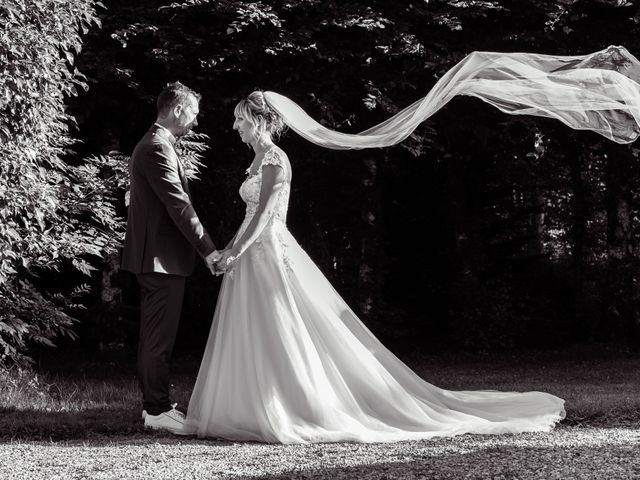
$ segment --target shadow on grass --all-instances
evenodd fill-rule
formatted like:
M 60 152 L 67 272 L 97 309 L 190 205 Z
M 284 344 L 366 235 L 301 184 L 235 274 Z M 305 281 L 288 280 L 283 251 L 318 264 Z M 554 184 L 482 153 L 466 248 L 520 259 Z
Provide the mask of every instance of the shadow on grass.
M 562 352 L 554 354 L 534 353 L 481 359 L 471 356 L 458 355 L 437 357 L 415 356 L 406 359 L 415 372 L 435 385 L 455 390 L 492 389 L 508 391 L 541 390 L 559 395 L 566 400 L 567 417 L 560 425 L 576 427 L 640 428 L 640 358 L 593 352 Z M 94 358 L 87 360 L 69 358 L 41 363 L 37 377 L 31 371 L 0 378 L 0 440 L 82 440 L 105 436 L 146 436 L 175 438 L 169 434 L 145 431 L 140 416 L 140 396 L 133 365 L 122 358 Z M 174 362 L 172 397 L 183 410 L 188 403 L 200 360 L 197 356 L 187 356 Z
M 80 440 L 98 436 L 149 434 L 156 433 L 145 430 L 139 412 L 124 408 L 118 409 L 108 409 L 100 408 L 69 412 L 50 412 L 33 409 L 0 408 L 0 441 L 32 440 L 50 440 L 54 441 L 67 440 Z
M 175 439 L 194 439 L 194 437 L 176 436 L 166 432 L 145 429 L 138 410 L 127 408 L 93 408 L 69 412 L 53 412 L 34 409 L 0 408 L 0 442 L 13 441 L 36 441 L 40 440 L 57 441 L 66 441 L 125 436 Z M 612 415 L 596 414 L 588 418 L 572 416 L 571 410 L 558 427 L 582 427 L 621 428 L 640 428 L 639 412 L 634 409 L 627 411 L 619 411 Z

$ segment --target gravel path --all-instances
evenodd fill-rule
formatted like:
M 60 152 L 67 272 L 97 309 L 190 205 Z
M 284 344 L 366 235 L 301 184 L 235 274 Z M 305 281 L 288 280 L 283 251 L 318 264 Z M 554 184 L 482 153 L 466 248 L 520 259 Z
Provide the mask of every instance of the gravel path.
M 491 436 L 471 435 L 426 441 L 385 444 L 352 444 L 274 445 L 187 439 L 163 435 L 104 437 L 82 442 L 12 442 L 0 444 L 0 479 L 22 480 L 55 479 L 148 479 L 152 480 L 233 479 L 424 479 L 640 479 L 640 430 L 631 428 L 587 428 L 562 426 L 550 433 Z

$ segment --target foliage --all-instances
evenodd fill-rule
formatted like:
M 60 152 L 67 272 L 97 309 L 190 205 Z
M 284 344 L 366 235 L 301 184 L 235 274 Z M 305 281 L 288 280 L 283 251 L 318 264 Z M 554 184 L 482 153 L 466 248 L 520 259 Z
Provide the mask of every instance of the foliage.
M 310 146 L 291 134 L 281 140 L 293 163 L 295 174 L 289 224 L 299 240 L 340 292 L 377 333 L 405 332 L 405 342 L 487 350 L 513 347 L 529 342 L 546 345 L 601 337 L 613 324 L 619 338 L 633 338 L 634 300 L 640 297 L 632 272 L 638 255 L 638 151 L 617 148 L 586 132 L 571 132 L 555 121 L 507 116 L 472 98 L 456 98 L 418 129 L 405 143 L 384 151 L 331 152 Z M 244 211 L 236 191 L 250 156 L 230 128 L 234 102 L 257 87 L 288 94 L 325 125 L 345 131 L 362 131 L 424 95 L 452 65 L 474 50 L 513 51 L 576 54 L 594 51 L 610 44 L 624 44 L 632 53 L 639 50 L 640 13 L 626 2 L 597 0 L 550 1 L 546 0 L 390 2 L 201 0 L 132 2 L 112 0 L 101 14 L 104 29 L 89 32 L 79 63 L 94 87 L 71 102 L 81 127 L 87 153 L 100 149 L 130 151 L 152 120 L 154 98 L 165 83 L 178 78 L 203 94 L 201 130 L 210 136 L 214 148 L 202 160 L 214 164 L 192 190 L 197 209 L 216 242 L 224 244 L 233 233 Z M 209 325 L 214 283 L 203 269 L 195 273 L 184 309 L 195 344 Z M 614 166 L 612 158 L 625 159 Z
M 184 163 L 186 177 L 190 180 L 199 180 L 203 169 L 207 167 L 202 161 L 204 153 L 210 148 L 206 143 L 209 138 L 207 134 L 198 133 L 191 131 L 188 134 L 180 138 L 176 143 L 175 147 L 180 160 Z
M 74 143 L 70 130 L 74 119 L 66 113 L 65 100 L 88 87 L 86 79 L 74 66 L 75 57 L 81 50 L 81 33 L 86 33 L 92 25 L 99 25 L 93 1 L 11 0 L 0 5 L 0 70 L 4 71 L 0 79 L 0 156 L 3 162 L 0 173 L 0 364 L 28 362 L 27 347 L 34 342 L 50 346 L 57 335 L 74 336 L 72 310 L 83 307 L 78 298 L 88 291 L 87 279 L 105 254 L 114 253 L 122 231 L 122 219 L 117 216 L 115 205 L 124 186 L 124 164 L 118 155 L 93 156 L 71 163 L 66 160 Z M 70 263 L 80 275 L 66 269 Z M 69 273 L 64 281 L 60 281 L 61 272 Z

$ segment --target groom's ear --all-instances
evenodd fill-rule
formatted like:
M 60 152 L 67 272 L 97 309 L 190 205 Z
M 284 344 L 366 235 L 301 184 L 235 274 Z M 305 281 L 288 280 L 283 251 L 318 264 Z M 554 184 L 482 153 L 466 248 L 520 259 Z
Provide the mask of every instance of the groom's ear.
M 181 113 L 183 109 L 183 105 L 182 104 L 178 104 L 174 107 L 173 112 L 174 114 L 177 118 L 180 117 Z

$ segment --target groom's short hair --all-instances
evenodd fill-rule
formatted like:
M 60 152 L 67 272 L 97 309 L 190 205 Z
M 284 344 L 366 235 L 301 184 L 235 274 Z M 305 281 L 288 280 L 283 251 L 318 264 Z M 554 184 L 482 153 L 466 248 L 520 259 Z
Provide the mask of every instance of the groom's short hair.
M 195 97 L 197 101 L 200 101 L 201 95 L 197 93 L 193 90 L 180 82 L 178 81 L 167 84 L 158 97 L 157 102 L 156 101 L 158 115 L 163 117 L 167 115 L 175 106 L 184 102 L 191 96 Z

